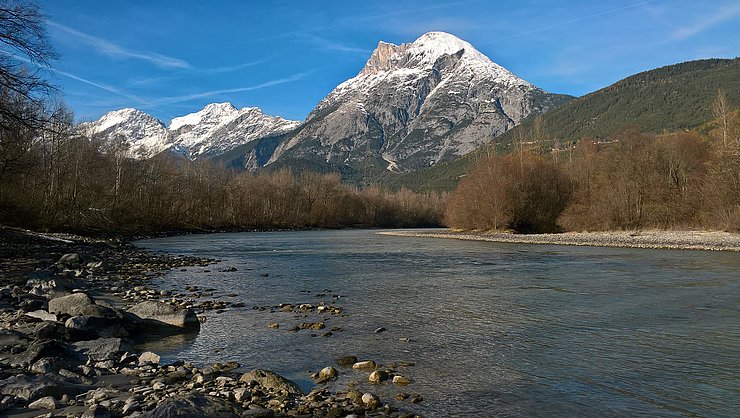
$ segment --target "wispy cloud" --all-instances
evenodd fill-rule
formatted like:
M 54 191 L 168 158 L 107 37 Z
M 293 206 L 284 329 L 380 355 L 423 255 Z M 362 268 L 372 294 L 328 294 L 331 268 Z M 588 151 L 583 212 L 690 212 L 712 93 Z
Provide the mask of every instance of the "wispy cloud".
M 736 17 L 740 15 L 740 4 L 723 7 L 716 11 L 711 15 L 702 17 L 690 25 L 682 27 L 672 33 L 671 39 L 675 41 L 684 40 L 692 37 L 713 27 Z
M 489 44 L 531 34 L 548 30 L 554 28 L 588 20 L 602 16 L 619 12 L 626 10 L 645 6 L 658 0 L 649 0 L 638 3 L 618 8 L 608 10 L 592 14 L 569 20 L 556 23 L 533 29 L 520 32 L 507 36 L 486 42 L 482 43 L 481 45 Z
M 71 35 L 80 40 L 92 46 L 99 52 L 107 56 L 138 59 L 149 62 L 159 67 L 187 69 L 191 67 L 187 61 L 177 58 L 153 52 L 141 51 L 136 51 L 123 47 L 105 39 L 87 34 L 48 19 L 47 24 L 52 27 Z
M 68 72 L 51 67 L 42 67 L 45 69 L 62 76 L 87 84 L 136 102 L 143 104 L 151 105 L 150 102 L 142 98 L 131 94 L 125 91 L 106 84 L 93 81 Z M 42 68 L 37 64 L 26 58 L 4 51 L 0 50 L 0 53 L 6 55 L 30 65 Z
M 101 89 L 120 96 L 133 101 L 137 102 L 141 104 L 151 105 L 150 102 L 140 97 L 133 95 L 115 87 L 106 84 L 100 83 L 60 70 L 51 67 L 51 71 L 55 73 L 63 76 Z
M 333 51 L 353 53 L 368 55 L 372 52 L 365 48 L 356 47 L 349 45 L 330 39 L 320 36 L 312 34 L 305 34 L 304 39 L 315 44 L 321 48 L 326 50 Z
M 236 71 L 253 66 L 258 65 L 265 63 L 270 60 L 266 58 L 263 59 L 247 62 L 235 65 L 218 67 L 210 68 L 198 69 L 195 71 L 205 74 L 217 74 L 231 72 Z
M 287 83 L 299 80 L 309 74 L 308 72 L 295 74 L 289 77 L 276 79 L 264 82 L 256 85 L 236 88 L 215 90 L 178 96 L 165 97 L 155 100 L 156 105 L 157 104 L 165 105 L 179 103 L 201 98 L 210 97 L 218 95 L 250 91 L 257 90 L 273 86 Z

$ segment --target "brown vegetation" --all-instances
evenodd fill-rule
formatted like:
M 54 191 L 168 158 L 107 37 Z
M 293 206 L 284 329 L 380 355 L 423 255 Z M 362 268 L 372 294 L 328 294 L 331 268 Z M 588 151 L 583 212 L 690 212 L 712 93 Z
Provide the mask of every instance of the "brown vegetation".
M 538 145 L 545 141 L 541 138 L 527 142 L 520 139 L 515 153 L 507 156 L 493 156 L 482 160 L 451 196 L 445 218 L 449 226 L 468 229 L 510 229 L 520 232 L 552 231 L 558 227 L 568 230 L 606 230 L 660 228 L 698 228 L 740 230 L 740 112 L 731 110 L 725 95 L 720 92 L 713 108 L 715 119 L 696 131 L 684 131 L 651 136 L 643 134 L 635 129 L 624 129 L 612 135 L 609 142 L 598 142 L 592 139 L 582 139 L 567 149 L 553 147 L 547 160 L 521 144 Z M 561 143 L 548 139 L 546 143 Z

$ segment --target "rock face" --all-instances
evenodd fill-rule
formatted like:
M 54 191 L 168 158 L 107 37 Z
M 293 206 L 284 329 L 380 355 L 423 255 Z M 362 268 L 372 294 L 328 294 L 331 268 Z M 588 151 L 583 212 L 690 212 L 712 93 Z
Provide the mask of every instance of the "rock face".
M 491 61 L 467 42 L 444 32 L 429 32 L 412 43 L 397 45 L 381 42 L 357 76 L 339 85 L 314 108 L 303 125 L 278 147 L 268 163 L 279 164 L 284 161 L 309 160 L 321 166 L 347 170 L 367 170 L 369 164 L 377 170 L 406 171 L 418 169 L 466 154 L 514 126 L 530 114 L 544 111 L 565 101 L 567 97 L 547 93 Z
M 189 309 L 180 308 L 164 303 L 156 301 L 144 301 L 130 308 L 128 312 L 132 313 L 142 319 L 158 322 L 180 328 L 192 328 L 197 329 L 200 325 L 197 316 Z

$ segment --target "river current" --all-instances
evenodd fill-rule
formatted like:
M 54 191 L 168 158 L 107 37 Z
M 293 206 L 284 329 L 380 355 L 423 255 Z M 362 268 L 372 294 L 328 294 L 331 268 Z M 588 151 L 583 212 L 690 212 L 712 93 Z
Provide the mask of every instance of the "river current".
M 404 388 L 391 384 L 369 385 L 366 373 L 338 367 L 341 377 L 329 387 L 343 391 L 353 382 L 402 408 L 430 416 L 479 416 L 710 415 L 737 416 L 740 412 L 740 253 L 532 245 L 384 236 L 369 230 L 343 230 L 190 235 L 141 241 L 137 245 L 155 251 L 219 258 L 220 264 L 171 272 L 156 282 L 160 288 L 181 291 L 187 284 L 214 289 L 216 297 L 247 305 L 217 313 L 211 311 L 197 336 L 150 345 L 166 359 L 183 358 L 204 366 L 217 361 L 238 361 L 246 369 L 269 368 L 299 383 L 307 391 L 314 385 L 308 374 L 334 363 L 335 358 L 351 355 L 385 364 L 411 363 L 398 369 L 414 381 Z M 322 301 L 341 307 L 347 316 L 326 316 L 327 330 L 290 332 L 290 326 L 321 317 L 295 318 L 295 314 L 252 309 L 284 303 L 318 303 Z M 418 404 L 394 400 L 397 393 L 421 394 L 424 400 Z M 342 328 L 329 337 L 320 336 L 330 328 Z M 266 327 L 270 322 L 280 323 L 280 330 Z M 220 272 L 234 266 L 236 271 Z

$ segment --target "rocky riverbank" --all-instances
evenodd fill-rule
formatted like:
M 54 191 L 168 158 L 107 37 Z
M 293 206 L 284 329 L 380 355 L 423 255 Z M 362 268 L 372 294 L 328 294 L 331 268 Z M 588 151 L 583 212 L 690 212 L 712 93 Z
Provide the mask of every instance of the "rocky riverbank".
M 208 365 L 195 365 L 181 360 L 165 364 L 155 352 L 135 352 L 134 344 L 143 337 L 196 333 L 209 314 L 243 306 L 214 296 L 212 290 L 188 287 L 179 292 L 153 289 L 150 281 L 172 269 L 211 265 L 215 260 L 192 257 L 151 254 L 117 240 L 96 240 L 70 235 L 45 235 L 10 229 L 0 230 L 0 415 L 13 417 L 62 416 L 104 417 L 109 416 L 165 417 L 184 416 L 350 416 L 354 415 L 413 416 L 396 410 L 375 395 L 350 389 L 343 392 L 331 392 L 321 384 L 336 378 L 338 371 L 329 365 L 314 376 L 319 384 L 307 395 L 294 383 L 268 370 L 240 370 L 240 364 L 230 359 Z M 340 362 L 344 367 L 367 368 L 369 382 L 392 381 L 400 386 L 411 382 L 406 377 L 372 363 L 344 357 Z M 413 395 L 411 402 L 421 401 L 421 396 Z
M 600 232 L 571 232 L 555 234 L 519 234 L 496 232 L 480 232 L 445 230 L 432 230 L 423 232 L 417 231 L 390 231 L 378 232 L 383 235 L 409 237 L 436 238 L 513 243 L 589 246 L 636 248 L 720 251 L 729 251 L 740 252 L 740 235 L 726 232 L 692 231 L 622 231 Z

